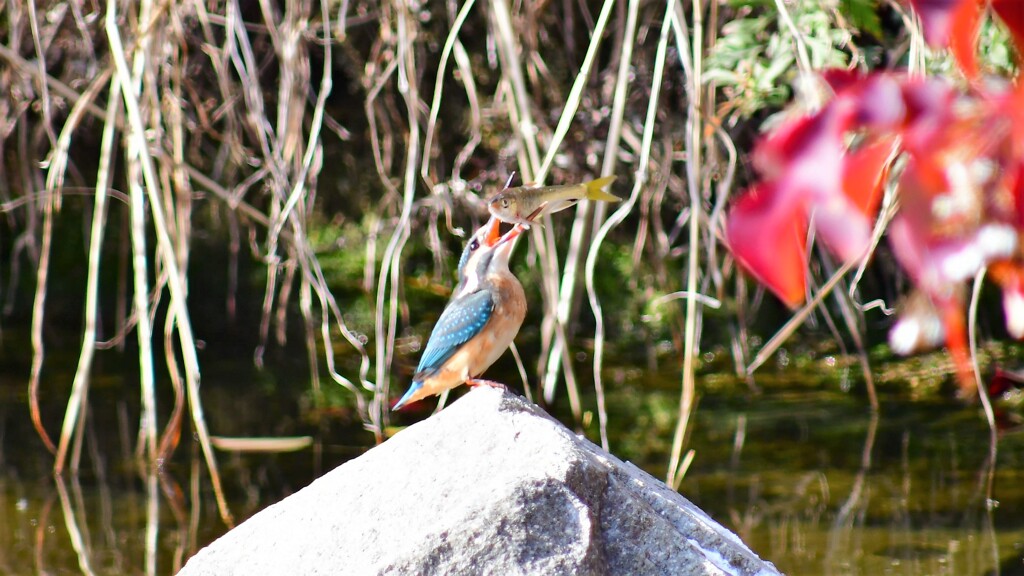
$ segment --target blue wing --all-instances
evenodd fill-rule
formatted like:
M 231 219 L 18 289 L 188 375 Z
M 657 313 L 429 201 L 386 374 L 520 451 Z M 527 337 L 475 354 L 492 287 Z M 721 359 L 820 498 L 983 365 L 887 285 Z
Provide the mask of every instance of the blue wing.
M 425 348 L 413 380 L 418 381 L 437 370 L 463 345 L 479 333 L 487 323 L 494 309 L 494 304 L 489 291 L 482 290 L 454 300 L 448 304 L 435 325 Z

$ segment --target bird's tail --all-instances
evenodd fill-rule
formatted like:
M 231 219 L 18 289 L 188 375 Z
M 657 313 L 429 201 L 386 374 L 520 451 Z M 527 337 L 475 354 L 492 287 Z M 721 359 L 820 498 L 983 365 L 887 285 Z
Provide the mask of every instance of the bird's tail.
M 617 177 L 613 175 L 599 178 L 585 184 L 586 188 L 586 198 L 590 200 L 612 202 L 620 202 L 620 198 L 604 190 L 604 188 L 611 184 Z
M 403 396 L 391 409 L 393 411 L 399 410 L 409 402 L 416 400 L 416 393 L 420 391 L 423 386 L 422 382 L 413 382 L 407 391 Z

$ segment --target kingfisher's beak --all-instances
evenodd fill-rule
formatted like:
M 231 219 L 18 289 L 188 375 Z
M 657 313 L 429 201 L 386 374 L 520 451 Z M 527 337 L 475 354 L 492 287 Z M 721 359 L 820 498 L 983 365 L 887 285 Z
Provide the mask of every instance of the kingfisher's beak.
M 501 225 L 501 220 L 492 215 L 488 222 L 484 225 L 489 227 L 486 232 L 483 238 L 484 245 L 489 248 L 494 248 L 499 245 L 507 243 L 516 238 L 524 231 L 530 228 L 528 224 L 517 224 L 513 226 L 514 227 L 502 236 L 500 229 Z M 538 208 L 525 219 L 531 223 L 543 210 L 543 206 Z
M 493 247 L 499 243 L 501 239 L 500 226 L 500 220 L 497 218 L 492 216 L 486 225 L 490 226 L 484 238 L 484 244 L 488 247 Z
M 515 239 L 524 231 L 530 229 L 530 224 L 521 223 L 513 226 L 513 228 L 502 236 L 498 237 L 498 225 L 494 226 L 489 232 L 488 241 L 488 246 L 492 247 L 498 244 L 503 244 Z M 542 205 L 524 219 L 528 222 L 532 222 L 543 210 L 544 206 Z M 496 220 L 493 216 L 491 220 Z

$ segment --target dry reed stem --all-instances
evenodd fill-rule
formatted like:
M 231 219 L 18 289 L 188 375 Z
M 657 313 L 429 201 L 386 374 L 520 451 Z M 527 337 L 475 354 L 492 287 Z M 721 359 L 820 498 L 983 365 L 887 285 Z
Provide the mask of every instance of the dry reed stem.
M 174 401 L 171 413 L 161 435 L 156 449 L 150 446 L 150 432 L 144 428 L 140 428 L 141 440 L 138 445 L 141 450 L 144 446 L 151 456 L 150 460 L 155 462 L 158 466 L 173 453 L 179 442 L 185 406 L 185 388 L 181 374 L 177 364 L 174 347 L 174 319 L 172 315 L 166 315 L 164 325 L 164 356 L 169 378 L 174 393 Z
M 184 278 L 180 275 L 161 202 L 159 182 L 156 177 L 152 159 L 149 154 L 145 138 L 142 118 L 135 95 L 127 90 L 121 90 L 130 128 L 128 135 L 133 142 L 135 157 L 139 163 L 146 186 L 145 190 L 150 203 L 150 213 L 157 238 L 157 253 L 163 268 L 167 270 L 170 295 L 170 311 L 176 318 L 180 349 L 185 366 L 185 374 L 193 424 L 209 470 L 221 518 L 229 526 L 233 526 L 233 521 L 224 496 L 219 474 L 210 443 L 199 395 L 199 366 L 185 296 Z M 111 54 L 122 84 L 131 86 L 131 78 L 117 24 L 114 0 L 108 0 L 105 27 L 111 47 Z
M 36 275 L 36 289 L 32 310 L 31 339 L 33 355 L 30 371 L 28 394 L 31 420 L 37 432 L 47 448 L 52 452 L 56 453 L 56 447 L 46 432 L 42 422 L 38 399 L 38 395 L 45 351 L 42 331 L 49 265 L 52 236 L 53 205 L 55 200 L 53 195 L 47 194 L 44 204 L 43 227 L 41 233 L 41 242 Z
M 106 82 L 111 69 L 102 70 L 87 92 L 88 96 L 84 99 L 76 92 L 58 80 L 31 66 L 17 54 L 4 47 L 0 47 L 0 57 L 1 55 L 27 73 L 44 82 L 64 97 L 75 103 L 77 111 L 79 106 L 83 106 L 85 110 L 94 115 L 104 116 L 104 112 L 92 103 L 95 91 Z M 189 166 L 185 166 L 191 177 L 204 182 L 207 188 L 230 201 L 232 205 L 236 206 L 256 221 L 264 221 L 262 214 L 243 202 L 231 201 L 222 189 Z M 38 423 L 38 408 L 37 395 L 33 392 L 30 396 L 30 411 Z M 165 454 L 168 448 L 167 437 L 172 436 L 172 430 L 167 430 L 161 453 Z M 37 381 L 39 371 L 41 367 L 41 362 L 38 369 L 34 371 L 35 376 L 30 378 L 30 388 L 37 389 L 32 384 L 33 380 Z M 155 304 L 159 296 L 159 290 L 152 294 L 152 298 Z M 130 319 L 123 331 L 133 326 L 134 320 Z M 179 247 L 183 241 L 179 231 L 177 238 Z M 123 337 L 115 337 L 114 343 L 122 341 Z M 155 306 L 146 306 L 152 310 L 150 317 L 155 311 Z M 80 399 L 79 405 L 83 396 L 81 394 L 73 396 Z M 81 437 L 77 437 L 79 443 L 75 446 L 80 446 Z M 48 440 L 43 432 L 44 443 Z M 72 412 L 77 411 L 76 407 L 72 406 Z M 137 318 L 138 314 L 133 314 L 133 318 Z M 117 124 L 120 128 L 120 118 Z M 73 461 L 78 461 L 76 456 Z
M 73 382 L 71 396 L 67 408 L 59 444 L 55 451 L 58 472 L 62 469 L 71 435 L 76 426 L 79 411 L 86 401 L 88 386 L 88 373 L 95 341 L 95 307 L 96 301 L 95 286 L 87 286 L 87 305 L 83 335 L 83 349 Z M 85 113 L 86 105 L 95 99 L 102 85 L 94 82 L 72 109 L 49 156 L 46 184 L 46 203 L 48 216 L 44 223 L 44 245 L 48 254 L 47 221 L 52 227 L 52 207 L 59 204 L 68 163 L 68 153 L 73 135 Z M 38 385 L 39 372 L 35 370 L 37 357 L 41 369 L 42 356 L 41 352 L 33 358 L 33 370 L 29 390 Z M 44 299 L 47 287 L 45 276 L 37 287 L 37 296 L 42 293 Z M 34 403 L 33 418 L 38 416 L 38 400 L 30 393 L 30 405 Z M 44 313 L 41 301 L 37 310 L 40 320 Z M 53 445 L 43 431 L 42 440 L 49 446 Z M 95 271 L 90 268 L 90 279 L 95 282 Z M 92 288 L 92 310 L 88 308 L 90 301 L 88 297 Z M 90 267 L 94 258 L 98 260 L 98 256 L 90 252 Z M 37 426 L 37 430 L 41 430 L 41 421 Z M 98 246 L 89 250 L 99 250 Z
M 714 123 L 714 132 L 719 138 L 727 154 L 726 169 L 719 183 L 716 187 L 715 202 L 708 218 L 706 243 L 707 249 L 707 266 L 709 274 L 706 279 L 713 283 L 717 293 L 721 294 L 724 289 L 724 279 L 718 259 L 718 240 L 723 234 L 723 214 L 732 189 L 738 163 L 738 153 L 732 139 L 722 128 L 720 124 Z M 707 291 L 708 282 L 705 282 L 702 291 Z M 709 107 L 714 106 L 709 102 Z
M 496 42 L 503 82 L 499 86 L 506 94 L 505 102 L 518 154 L 518 166 L 524 182 L 543 184 L 542 163 L 538 143 L 542 128 L 534 120 L 530 102 L 530 95 L 523 76 L 523 65 L 520 55 L 520 48 L 513 30 L 511 13 L 506 0 L 496 0 L 491 4 L 490 17 L 492 33 Z M 545 359 L 553 358 L 550 353 L 557 331 L 565 329 L 556 322 L 556 305 L 558 298 L 558 259 L 551 216 L 546 214 L 542 219 L 541 226 L 532 228 L 533 245 L 538 252 L 541 271 L 541 292 L 544 311 L 541 326 L 541 348 L 538 360 L 538 369 L 543 380 L 544 398 L 547 403 L 552 403 L 557 371 L 545 370 Z M 566 363 L 567 386 L 571 410 L 577 423 L 582 420 L 582 409 L 577 387 L 571 371 L 571 364 Z
M 529 384 L 529 380 L 527 372 L 519 351 L 514 341 L 510 345 L 510 350 L 513 356 L 521 381 L 526 399 L 530 402 L 534 402 L 533 394 Z
M 495 37 L 503 80 L 511 97 L 506 100 L 509 118 L 517 145 L 520 172 L 524 181 L 542 184 L 546 175 L 543 170 L 538 141 L 546 130 L 534 120 L 530 102 L 530 94 L 523 76 L 523 64 L 512 24 L 512 15 L 505 0 L 495 0 L 491 7 L 492 33 Z M 541 327 L 541 349 L 538 359 L 538 366 L 543 382 L 545 402 L 552 402 L 558 371 L 551 369 L 553 365 L 552 347 L 557 338 L 565 338 L 565 328 L 557 322 L 558 280 L 559 265 L 553 223 L 550 215 L 545 215 L 539 228 L 535 226 L 531 234 L 534 240 L 533 245 L 538 252 L 542 279 L 541 293 L 544 311 Z M 571 410 L 577 423 L 582 420 L 582 410 L 578 389 L 571 368 L 571 362 L 564 365 Z M 563 349 L 557 357 L 561 358 L 567 351 Z
M 311 369 L 310 373 L 312 390 L 316 398 L 321 398 L 321 386 L 319 374 L 315 323 L 313 322 L 314 314 L 312 302 L 312 285 L 304 276 L 299 289 L 299 302 L 301 314 L 305 321 L 304 331 L 307 353 L 307 362 Z M 278 344 L 282 346 L 285 342 L 285 333 L 283 329 L 278 336 Z M 278 310 L 287 310 L 287 301 L 278 304 Z M 293 272 L 295 267 L 291 267 L 288 272 Z
M 465 183 L 462 179 L 462 169 L 482 140 L 482 118 L 474 73 L 468 54 L 457 36 L 475 4 L 475 0 L 467 0 L 456 15 L 443 47 L 436 75 L 434 90 L 427 125 L 420 175 L 434 193 L 443 191 L 443 204 L 447 229 L 458 237 L 464 235 L 464 230 L 453 225 L 451 194 L 453 190 L 461 193 L 465 193 Z M 450 185 L 439 187 L 436 178 L 431 176 L 430 169 L 435 131 L 442 101 L 443 84 L 449 58 L 454 58 L 465 90 L 470 109 L 470 118 L 469 138 L 457 155 L 452 165 L 450 181 Z M 430 220 L 431 243 L 435 257 L 435 268 L 440 271 L 445 269 L 435 221 Z
M 878 411 L 879 404 L 862 331 L 863 315 L 857 311 L 847 289 L 844 288 L 842 279 L 837 285 L 839 289 L 834 291 L 832 295 L 839 309 L 847 331 L 854 343 L 869 399 L 869 405 L 872 411 Z M 821 259 L 825 267 L 826 272 L 830 272 L 833 268 L 831 259 L 823 256 Z M 842 344 L 842 338 L 837 329 L 836 341 Z M 870 256 L 865 256 L 861 260 L 865 260 Z
M 599 298 L 594 285 L 594 271 L 600 246 L 609 231 L 603 228 L 606 205 L 600 202 L 594 211 L 592 227 L 600 232 L 594 234 L 584 264 L 584 281 L 591 310 L 595 318 L 593 371 L 594 383 L 598 412 L 599 431 L 602 448 L 609 451 L 609 443 L 607 433 L 607 412 L 602 373 L 605 338 L 605 322 Z M 632 67 L 633 50 L 635 43 L 640 0 L 628 0 L 625 29 L 616 77 L 610 122 L 601 174 L 612 174 L 616 166 L 624 120 L 626 103 L 630 85 L 629 75 Z
M 814 73 L 808 53 L 805 40 L 802 33 L 796 25 L 785 6 L 784 0 L 775 0 L 775 5 L 780 19 L 788 29 L 793 39 L 796 48 L 797 62 L 801 75 L 807 76 Z M 812 106 L 816 108 L 820 103 Z
M 519 167 L 525 181 L 542 183 L 538 176 L 541 165 L 541 158 L 537 142 L 538 127 L 533 118 L 528 91 L 523 76 L 522 65 L 516 40 L 517 35 L 513 30 L 511 13 L 506 0 L 493 0 L 490 13 L 492 18 L 493 32 L 496 37 L 502 76 L 509 86 L 512 98 L 509 102 L 509 111 L 513 130 L 522 150 L 526 151 L 527 162 L 521 161 Z
M 194 191 L 184 168 L 186 151 L 185 107 L 183 72 L 188 64 L 188 58 L 181 48 L 188 41 L 178 11 L 168 9 L 167 16 L 170 20 L 169 33 L 153 42 L 146 38 L 154 52 L 150 61 L 159 58 L 158 46 L 168 43 L 171 47 L 169 74 L 157 90 L 164 97 L 155 99 L 161 106 L 155 106 L 163 115 L 162 122 L 171 141 L 170 162 L 160 162 L 167 212 L 171 215 L 174 228 L 175 253 L 183 275 L 187 274 L 192 240 L 193 200 Z M 164 325 L 164 356 L 174 397 L 172 411 L 155 447 L 150 446 L 150 450 L 156 450 L 151 466 L 146 470 L 147 486 L 152 498 L 147 503 L 147 570 L 155 570 L 156 546 L 156 528 L 159 516 L 156 498 L 158 487 L 157 474 L 165 459 L 171 455 L 180 440 L 186 401 L 185 383 L 175 354 L 173 332 L 175 326 L 172 315 L 166 315 Z M 146 441 L 157 433 L 156 427 L 155 398 L 143 398 L 144 406 L 153 411 L 146 423 L 154 426 L 154 430 L 145 432 Z M 155 110 L 151 122 L 155 124 L 162 119 Z M 151 68 L 147 77 L 154 74 Z M 154 78 L 151 85 L 157 86 Z
M 140 378 L 142 406 L 140 413 L 140 446 L 144 444 L 147 464 L 152 467 L 156 462 L 157 436 L 155 378 L 152 353 L 153 317 L 143 318 L 150 314 L 155 314 L 156 301 L 152 308 L 147 307 L 144 298 L 137 297 L 135 302 L 140 321 L 138 332 L 140 348 Z M 148 27 L 153 15 L 153 0 L 143 0 L 139 7 L 138 21 L 141 29 L 134 48 L 131 77 L 120 76 L 120 96 L 135 95 L 147 106 L 141 110 L 150 113 L 149 126 L 160 126 L 159 107 L 152 104 L 154 84 L 149 64 L 149 52 L 153 43 L 152 32 L 157 31 Z M 145 201 L 142 182 L 144 166 L 138 160 L 141 150 L 132 150 L 132 145 L 139 148 L 146 145 L 141 138 L 136 137 L 128 150 L 128 175 L 132 206 L 131 230 L 133 250 L 136 294 L 146 295 L 148 265 L 147 258 Z M 171 349 L 173 322 L 169 314 L 165 330 L 165 346 L 168 365 L 174 365 L 176 360 Z M 108 1 L 108 11 L 113 10 L 113 3 Z M 151 202 L 158 202 L 157 197 L 150 197 Z M 161 294 L 160 290 L 154 292 L 154 296 Z M 162 190 L 167 190 L 162 181 Z M 107 18 L 113 18 L 112 11 Z M 133 141 L 129 132 L 129 142 Z M 113 58 L 122 57 L 120 53 Z
M 38 70 L 41 76 L 45 76 L 47 67 L 46 62 L 45 51 L 42 46 L 36 9 L 36 0 L 28 0 L 27 4 L 29 25 L 37 57 L 36 61 Z M 52 147 L 57 147 L 57 137 L 54 131 L 51 100 L 46 82 L 39 82 L 43 115 L 43 126 Z
M 590 34 L 582 62 L 577 65 L 571 21 L 563 24 L 570 56 L 563 59 L 540 48 L 552 13 L 494 0 L 482 14 L 474 0 L 450 7 L 440 55 L 428 40 L 439 30 L 404 3 L 386 2 L 368 17 L 342 1 L 336 19 L 330 18 L 326 0 L 320 2 L 321 25 L 312 41 L 302 27 L 316 21 L 312 3 L 259 1 L 260 21 L 245 21 L 239 1 L 227 1 L 224 16 L 207 12 L 207 3 L 188 2 L 188 11 L 161 14 L 166 5 L 149 6 L 120 24 L 138 27 L 132 74 L 100 83 L 134 82 L 139 118 L 107 118 L 118 95 L 111 89 L 106 111 L 47 73 L 41 57 L 30 63 L 0 45 L 0 58 L 50 92 L 105 120 L 104 131 L 124 130 L 136 155 L 156 150 L 148 173 L 143 156 L 130 160 L 131 194 L 165 216 L 154 219 L 157 247 L 140 245 L 134 275 L 153 269 L 155 286 L 136 286 L 134 313 L 116 326 L 113 340 L 89 344 L 87 327 L 79 371 L 87 375 L 86 349 L 120 343 L 131 327 L 153 323 L 167 288 L 173 309 L 165 319 L 165 357 L 173 385 L 185 385 L 195 422 L 198 402 L 198 365 L 185 358 L 188 347 L 176 302 L 184 300 L 191 238 L 193 189 L 208 192 L 227 206 L 234 255 L 241 244 L 235 210 L 242 215 L 253 251 L 268 267 L 256 361 L 260 363 L 271 334 L 281 343 L 293 298 L 298 300 L 314 391 L 324 362 L 333 380 L 351 393 L 367 429 L 382 441 L 398 335 L 409 322 L 403 291 L 405 262 L 413 233 L 428 237 L 437 275 L 446 267 L 437 217 L 443 208 L 450 231 L 453 200 L 479 203 L 463 173 L 487 183 L 504 160 L 516 161 L 525 181 L 545 182 L 557 160 L 578 172 L 569 135 L 587 137 L 586 113 L 597 126 L 609 125 L 604 149 L 587 156 L 584 166 L 601 161 L 600 175 L 613 174 L 619 162 L 635 166 L 630 196 L 607 221 L 604 203 L 578 209 L 565 247 L 551 219 L 534 236 L 544 309 L 538 369 L 546 399 L 553 402 L 559 378 L 565 373 L 569 403 L 577 422 L 582 421 L 582 406 L 570 359 L 580 261 L 584 262 L 584 284 L 596 322 L 593 366 L 601 444 L 607 448 L 607 410 L 602 373 L 608 328 L 593 278 L 602 241 L 628 218 L 637 218 L 632 258 L 638 273 L 653 269 L 655 281 L 637 280 L 635 288 L 671 293 L 668 298 L 686 297 L 685 323 L 669 325 L 677 352 L 683 355 L 682 388 L 668 481 L 677 485 L 695 453 L 684 448 L 696 395 L 694 372 L 701 339 L 702 308 L 712 296 L 725 299 L 733 263 L 718 253 L 723 213 L 737 170 L 738 154 L 728 132 L 714 116 L 714 87 L 702 85 L 702 56 L 719 26 L 718 3 L 694 2 L 692 37 L 678 3 L 669 3 L 650 78 L 650 46 L 639 0 L 629 0 L 627 7 L 605 0 L 596 20 L 581 7 Z M 343 136 L 345 129 L 326 115 L 331 88 L 332 46 L 347 38 L 344 26 L 377 18 L 372 49 L 358 47 L 373 161 L 384 196 L 374 200 L 362 230 L 366 235 L 364 284 L 374 315 L 373 360 L 346 324 L 306 234 L 323 161 L 323 126 Z M 655 151 L 653 135 L 677 107 L 658 100 L 663 84 L 684 86 L 688 97 L 684 157 L 665 130 Z M 447 109 L 456 75 L 468 102 L 462 146 L 453 160 L 440 146 L 449 141 Z M 207 108 L 194 101 L 187 77 L 189 50 L 215 72 L 210 79 L 217 103 Z M 179 402 L 154 451 L 145 408 L 140 428 L 148 453 L 164 457 L 173 449 L 179 431 Z M 359 381 L 336 371 L 333 354 L 336 329 L 360 355 Z M 187 164 L 201 146 L 187 132 L 199 128 L 220 131 L 212 147 L 215 156 L 207 167 Z M 484 29 L 494 74 L 479 73 L 466 29 Z M 45 230 L 54 217 L 41 209 L 30 216 L 41 221 L 24 240 L 24 249 L 48 254 Z M 857 280 L 838 304 L 856 345 L 863 356 L 856 312 L 848 306 Z M 683 82 L 663 76 L 668 41 L 674 41 L 683 70 Z M 588 83 L 597 75 L 604 98 L 613 89 L 610 114 L 600 106 L 587 107 Z M 314 101 L 310 46 L 323 42 L 322 72 Z M 651 100 L 630 99 L 630 74 L 650 80 Z M 742 318 L 734 340 L 741 371 L 750 375 L 765 358 L 743 367 Z M 606 70 L 593 70 L 608 34 L 616 38 Z M 429 66 L 436 72 L 429 108 L 418 91 Z M 807 46 L 779 0 L 779 19 L 792 30 L 798 52 Z M 682 287 L 672 261 L 688 250 Z M 567 72 L 576 76 L 564 98 L 559 77 Z M 512 350 L 529 396 L 528 376 L 516 349 Z M 425 199 L 415 196 L 419 178 L 432 192 Z M 229 317 L 237 280 L 229 270 Z M 276 79 L 275 93 L 264 93 L 267 75 Z M 187 32 L 200 37 L 201 51 L 193 50 Z M 674 174 L 675 161 L 686 161 L 686 175 Z M 616 7 L 624 21 L 607 28 Z M 678 215 L 662 213 L 678 203 L 685 206 Z M 801 68 L 808 69 L 807 54 L 799 54 Z M 44 206 L 60 197 L 48 191 Z M 92 240 L 90 260 L 102 242 Z M 75 428 L 83 429 L 86 404 Z M 814 295 L 820 303 L 830 284 Z M 568 248 L 563 263 L 556 248 Z M 70 436 L 80 446 L 84 433 Z M 158 69 L 162 57 L 170 73 Z M 343 28 L 332 38 L 333 23 Z
M 551 402 L 559 373 L 564 368 L 570 399 L 574 408 L 573 412 L 579 423 L 581 416 L 581 406 L 578 389 L 571 367 L 571 354 L 568 341 L 567 331 L 573 300 L 578 283 L 578 269 L 584 246 L 584 235 L 592 204 L 585 199 L 577 210 L 570 234 L 569 246 L 560 281 L 556 278 L 558 288 L 554 320 L 556 328 L 552 347 L 548 353 L 544 386 L 545 400 Z M 541 182 L 545 180 L 579 107 L 584 89 L 590 77 L 595 58 L 604 37 L 607 24 L 615 4 L 614 0 L 605 0 L 593 30 L 586 54 L 569 93 L 536 179 Z M 553 241 L 553 232 L 549 227 L 548 231 Z
M 968 339 L 972 366 L 979 396 L 990 432 L 990 440 L 988 460 L 989 468 L 986 475 L 985 490 L 988 512 L 992 509 L 995 467 L 998 453 L 998 428 L 992 404 L 986 387 L 981 375 L 977 352 L 977 315 L 981 292 L 987 272 L 987 268 L 983 268 L 978 271 L 973 280 L 971 298 L 968 311 Z
M 697 291 L 701 198 L 702 181 L 701 158 L 702 112 L 701 98 L 702 94 L 703 47 L 703 4 L 698 0 L 692 2 L 693 26 L 693 42 L 680 33 L 680 26 L 674 26 L 677 41 L 685 47 L 687 42 L 692 49 L 690 82 L 687 91 L 689 96 L 686 134 L 687 178 L 691 215 L 689 221 L 690 234 L 687 273 L 687 294 L 683 356 L 682 387 L 676 426 L 665 483 L 677 490 L 689 464 L 680 460 L 690 419 L 696 400 L 696 392 L 694 360 L 698 350 L 698 340 L 697 325 L 699 321 L 696 295 Z M 682 20 L 674 9 L 670 14 L 672 20 Z
M 585 276 L 592 309 L 601 329 L 595 333 L 595 376 L 600 368 L 599 362 L 603 355 L 604 338 L 602 309 L 598 298 L 594 290 L 594 273 L 600 246 L 610 231 L 619 225 L 632 211 L 641 193 L 648 181 L 651 162 L 651 151 L 664 69 L 668 39 L 668 31 L 675 0 L 670 0 L 667 5 L 655 58 L 646 117 L 643 126 L 643 132 L 637 168 L 631 193 L 604 223 L 595 234 L 592 246 L 585 263 Z M 638 5 L 631 4 L 630 13 L 635 15 Z M 633 26 L 628 26 L 627 31 L 635 29 L 635 21 Z M 607 442 L 607 438 L 602 438 L 603 443 Z
M 398 90 L 405 99 L 408 127 L 401 210 L 398 222 L 383 253 L 376 295 L 376 385 L 373 402 L 370 407 L 370 426 L 379 432 L 387 425 L 389 409 L 390 367 L 393 361 L 394 347 L 397 331 L 398 302 L 400 285 L 400 261 L 404 247 L 410 235 L 412 210 L 415 193 L 420 141 L 419 124 L 417 110 L 421 103 L 415 81 L 418 76 L 413 45 L 414 36 L 419 32 L 413 17 L 404 3 L 395 2 L 397 41 L 395 63 Z M 386 329 L 383 322 L 385 315 L 385 299 L 389 300 Z M 390 295 L 387 290 L 390 282 Z
M 429 166 L 437 123 L 442 97 L 443 88 L 448 62 L 458 42 L 458 35 L 475 4 L 475 0 L 467 0 L 459 10 L 447 36 L 439 58 L 431 104 L 424 141 L 422 163 L 420 169 L 420 176 L 429 182 Z M 461 72 L 465 72 L 469 67 L 457 63 Z M 471 74 L 465 77 L 472 78 Z
M 267 277 L 261 309 L 262 312 L 258 330 L 259 339 L 259 343 L 254 351 L 254 364 L 259 368 L 263 368 L 264 364 L 263 360 L 269 336 L 275 291 L 276 286 L 278 285 L 277 276 L 279 272 L 279 267 L 274 265 L 268 265 L 267 272 Z
M 898 209 L 897 198 L 897 185 L 898 179 L 894 176 L 901 171 L 902 166 L 897 161 L 899 145 L 898 141 L 888 162 L 893 167 L 891 176 L 885 185 L 878 217 L 873 227 L 871 238 L 866 257 L 862 260 L 855 273 L 847 292 L 849 296 L 859 310 L 866 311 L 868 308 L 855 301 L 856 290 L 866 270 L 868 264 L 871 260 L 889 224 L 896 214 Z
M 116 98 L 110 98 L 107 107 L 107 121 L 104 125 L 96 183 L 94 208 L 90 234 L 88 260 L 82 350 L 73 380 L 71 397 L 65 417 L 65 429 L 69 434 L 77 415 L 78 407 L 84 404 L 87 396 L 88 382 L 97 340 L 97 325 L 99 285 L 99 268 L 101 260 L 101 252 L 107 217 L 107 193 L 111 180 L 112 154 L 115 130 L 113 120 L 117 114 Z M 67 444 L 67 435 L 63 431 L 60 440 L 62 449 L 58 451 L 58 462 L 62 460 Z M 118 89 L 114 84 L 118 82 L 115 77 L 111 82 L 111 93 L 116 94 Z M 62 165 L 59 172 L 53 172 L 60 180 L 65 169 Z M 68 133 L 68 141 L 71 131 L 63 130 L 61 136 L 62 141 Z M 66 129 L 74 125 L 69 122 L 65 124 Z M 79 102 L 92 101 L 91 97 Z M 77 104 L 75 109 L 85 109 Z
M 800 309 L 763 345 L 754 358 L 747 366 L 747 374 L 752 375 L 792 334 L 807 318 L 849 271 L 859 264 L 859 260 L 851 260 L 838 269 Z

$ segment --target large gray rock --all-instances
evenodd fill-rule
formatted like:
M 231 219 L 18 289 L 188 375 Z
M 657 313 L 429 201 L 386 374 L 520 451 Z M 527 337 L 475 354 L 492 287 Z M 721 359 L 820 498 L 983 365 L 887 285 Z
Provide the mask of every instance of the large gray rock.
M 774 566 L 761 560 L 737 538 L 680 495 L 633 465 L 622 461 L 576 435 L 523 398 L 482 387 L 471 392 L 438 415 L 406 429 L 364 455 L 341 466 L 281 502 L 260 512 L 191 558 L 180 575 L 417 574 L 564 574 L 581 575 L 680 574 L 778 574 Z

